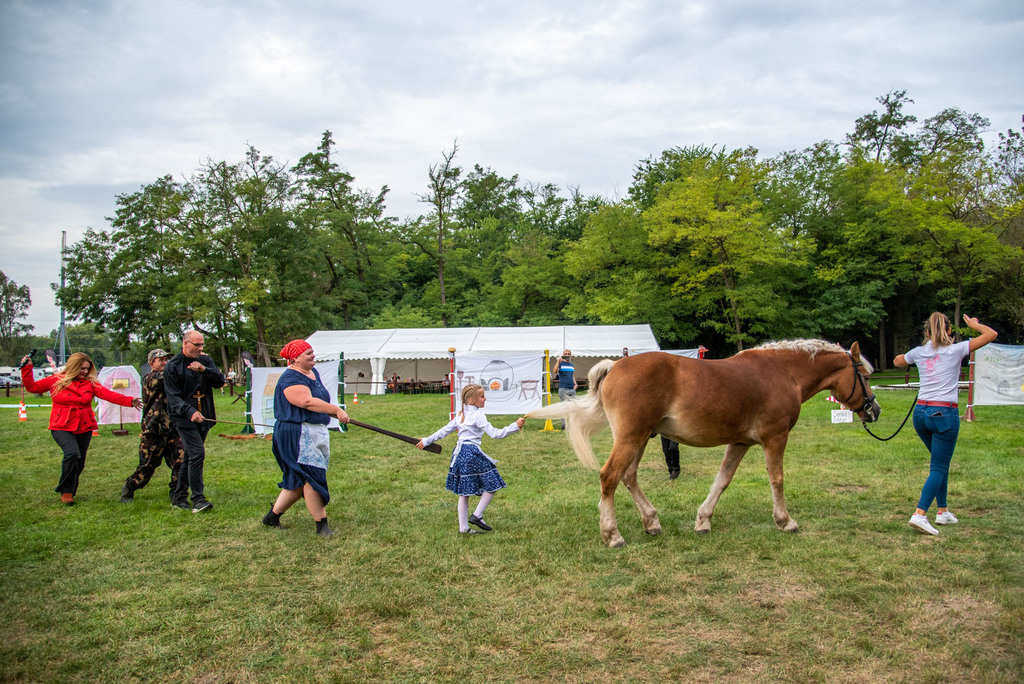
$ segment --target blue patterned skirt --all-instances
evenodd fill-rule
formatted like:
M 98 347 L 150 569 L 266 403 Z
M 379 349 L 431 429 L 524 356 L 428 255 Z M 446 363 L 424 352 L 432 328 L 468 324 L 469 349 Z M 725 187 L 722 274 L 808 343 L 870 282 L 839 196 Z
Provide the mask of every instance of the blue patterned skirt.
M 479 496 L 486 492 L 493 492 L 507 486 L 495 466 L 484 455 L 478 446 L 464 443 L 449 470 L 445 487 L 449 491 L 461 496 Z

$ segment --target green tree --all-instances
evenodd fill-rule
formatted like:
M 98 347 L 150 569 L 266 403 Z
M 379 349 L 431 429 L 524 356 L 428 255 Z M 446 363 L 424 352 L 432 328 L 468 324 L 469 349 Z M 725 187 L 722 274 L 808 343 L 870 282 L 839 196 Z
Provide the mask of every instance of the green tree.
M 673 253 L 666 249 L 652 249 L 650 232 L 639 210 L 630 201 L 601 207 L 589 217 L 581 239 L 570 246 L 565 256 L 566 270 L 578 283 L 571 291 L 565 311 L 571 318 L 585 323 L 620 324 L 650 323 L 658 339 L 665 343 L 678 345 L 692 342 L 698 334 L 692 301 L 673 292 L 673 278 L 668 274 L 674 263 Z
M 32 326 L 21 321 L 27 316 L 31 303 L 30 288 L 24 285 L 19 285 L 0 271 L 0 347 L 3 353 L 4 362 L 8 364 L 15 363 L 17 354 L 20 349 L 17 343 L 21 336 L 32 330 Z
M 959 321 L 966 292 L 993 280 L 1007 254 L 997 239 L 998 226 L 992 218 L 996 213 L 993 193 L 995 183 L 994 168 L 985 150 L 981 134 L 990 122 L 977 114 L 968 115 L 956 109 L 947 109 L 925 122 L 920 136 L 921 162 L 907 193 L 908 202 L 918 202 L 921 208 L 918 214 L 922 240 L 933 282 L 941 283 L 950 293 L 948 300 L 954 304 L 953 320 Z
M 678 254 L 677 262 L 669 269 L 677 294 L 692 298 L 698 314 L 706 316 L 703 324 L 719 333 L 739 350 L 760 337 L 770 336 L 788 316 L 790 273 L 805 264 L 807 248 L 801 237 L 774 230 L 763 210 L 759 189 L 767 174 L 768 166 L 757 159 L 757 152 L 752 147 L 727 153 L 723 151 L 709 153 L 699 150 L 679 160 L 679 180 L 668 181 L 658 193 L 651 207 L 643 212 L 643 219 L 650 228 L 651 246 Z
M 435 264 L 437 275 L 438 310 L 443 326 L 447 327 L 451 313 L 449 309 L 445 281 L 445 272 L 453 242 L 458 231 L 458 226 L 453 219 L 453 207 L 460 189 L 461 168 L 453 162 L 458 151 L 458 143 L 454 141 L 451 150 L 442 152 L 442 162 L 432 165 L 428 172 L 428 192 L 418 195 L 420 201 L 431 206 L 430 213 L 402 226 L 399 235 L 403 242 L 415 246 Z
M 176 303 L 181 292 L 187 290 L 191 281 L 186 264 L 189 248 L 184 217 L 186 196 L 183 188 L 168 175 L 134 192 L 117 195 L 115 217 L 109 219 L 111 227 L 109 231 L 87 230 L 83 239 L 69 247 L 66 260 L 66 287 L 57 290 L 57 298 L 72 318 L 91 322 L 110 331 L 119 348 L 127 348 L 133 335 L 155 344 L 169 344 L 172 337 L 179 336 L 188 321 Z
M 999 134 L 999 142 L 995 164 L 996 187 L 995 194 L 998 199 L 998 212 L 996 219 L 999 226 L 999 237 L 1001 244 L 1007 246 L 1009 254 L 1004 267 L 995 280 L 994 311 L 1014 326 L 1012 339 L 1024 339 L 1024 134 L 1024 127 L 1019 131 L 1011 129 Z
M 876 99 L 883 107 L 882 113 L 876 110 L 857 119 L 853 133 L 847 135 L 846 143 L 851 147 L 853 156 L 876 161 L 889 161 L 905 166 L 911 164 L 916 152 L 915 138 L 905 129 L 918 120 L 915 116 L 904 113 L 903 109 L 907 105 L 915 102 L 906 95 L 906 90 L 892 91 Z
M 355 191 L 352 186 L 354 177 L 342 170 L 333 157 L 334 140 L 330 131 L 325 131 L 317 150 L 302 157 L 293 170 L 298 184 L 299 202 L 294 213 L 295 219 L 301 230 L 315 236 L 319 255 L 310 254 L 310 260 L 323 270 L 320 287 L 307 298 L 308 304 L 322 313 L 318 316 L 311 311 L 304 319 L 326 324 L 332 319 L 321 312 L 339 311 L 341 325 L 347 329 L 356 321 L 363 321 L 389 300 L 393 293 L 382 267 L 388 253 L 385 236 L 390 224 L 384 217 L 387 186 L 375 193 Z M 313 283 L 305 282 L 308 289 Z
M 290 174 L 283 164 L 249 145 L 244 162 L 237 164 L 208 161 L 189 181 L 190 220 L 187 225 L 191 237 L 189 260 L 195 279 L 191 290 L 181 293 L 182 303 L 197 328 L 219 340 L 244 338 L 244 326 L 251 326 L 254 337 L 256 358 L 262 365 L 272 365 L 271 347 L 283 345 L 288 332 L 313 306 L 300 287 L 291 287 L 316 276 L 310 257 L 314 246 L 307 231 L 299 230 L 291 219 L 290 213 L 295 187 Z

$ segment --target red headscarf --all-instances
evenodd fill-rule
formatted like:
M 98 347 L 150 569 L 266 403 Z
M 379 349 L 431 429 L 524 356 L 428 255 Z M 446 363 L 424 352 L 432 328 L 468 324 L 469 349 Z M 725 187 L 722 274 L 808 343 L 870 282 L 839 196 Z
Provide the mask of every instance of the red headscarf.
M 293 361 L 306 351 L 312 348 L 308 342 L 302 339 L 294 339 L 283 347 L 280 353 L 281 357 L 289 361 Z

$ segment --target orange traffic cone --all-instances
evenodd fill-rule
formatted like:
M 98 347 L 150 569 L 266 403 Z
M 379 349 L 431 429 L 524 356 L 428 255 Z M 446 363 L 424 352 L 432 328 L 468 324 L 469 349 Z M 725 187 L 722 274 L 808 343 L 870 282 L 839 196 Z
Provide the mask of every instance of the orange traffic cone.
M 353 404 L 359 404 L 360 402 L 358 398 L 358 393 L 354 393 L 353 398 Z
M 23 400 L 19 404 L 19 422 L 23 422 L 27 421 L 27 412 L 26 407 Z

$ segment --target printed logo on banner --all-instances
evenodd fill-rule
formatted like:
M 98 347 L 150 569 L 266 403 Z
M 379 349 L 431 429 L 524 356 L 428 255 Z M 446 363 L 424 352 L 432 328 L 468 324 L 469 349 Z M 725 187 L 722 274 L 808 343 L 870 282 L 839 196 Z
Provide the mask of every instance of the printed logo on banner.
M 464 356 L 456 358 L 454 392 L 457 412 L 461 410 L 461 391 L 467 385 L 478 384 L 484 387 L 486 399 L 484 412 L 489 415 L 506 415 L 521 414 L 542 405 L 543 360 L 540 356 L 496 357 L 479 357 Z

